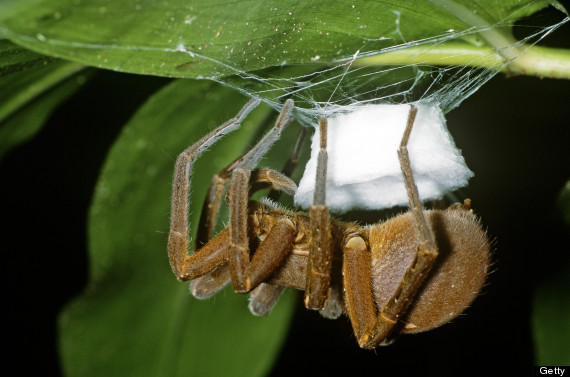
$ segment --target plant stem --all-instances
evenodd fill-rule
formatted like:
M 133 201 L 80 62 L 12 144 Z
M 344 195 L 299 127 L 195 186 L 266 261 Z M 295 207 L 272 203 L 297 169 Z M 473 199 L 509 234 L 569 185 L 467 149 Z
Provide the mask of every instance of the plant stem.
M 570 50 L 551 48 L 539 46 L 533 46 L 528 49 L 521 55 L 507 65 L 503 71 L 512 74 L 516 74 L 535 76 L 543 78 L 547 78 L 570 79 Z
M 537 76 L 543 78 L 549 78 L 570 79 L 570 50 L 536 46 L 518 46 L 517 50 L 522 52 L 510 62 L 504 58 L 505 52 L 500 53 L 489 47 L 479 47 L 466 43 L 452 42 L 436 46 L 430 45 L 415 46 L 408 48 L 395 50 L 361 58 L 353 62 L 354 66 L 385 65 L 419 64 L 443 66 L 459 65 L 486 68 L 502 72 L 508 75 L 522 75 Z

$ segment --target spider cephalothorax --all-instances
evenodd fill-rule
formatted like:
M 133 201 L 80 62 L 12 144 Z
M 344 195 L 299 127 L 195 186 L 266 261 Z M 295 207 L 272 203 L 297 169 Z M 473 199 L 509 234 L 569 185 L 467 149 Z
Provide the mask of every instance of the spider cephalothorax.
M 192 280 L 192 292 L 197 298 L 209 297 L 231 281 L 235 292 L 250 293 L 250 310 L 257 315 L 268 314 L 285 286 L 305 290 L 305 307 L 319 311 L 326 317 L 337 318 L 343 311 L 348 315 L 360 346 L 364 348 L 374 348 L 393 335 L 404 332 L 420 332 L 442 325 L 460 314 L 478 294 L 484 283 L 490 258 L 490 247 L 485 233 L 470 209 L 470 201 L 453 205 L 444 210 L 423 210 L 410 166 L 407 145 L 417 109 L 411 106 L 407 125 L 398 153 L 410 204 L 410 211 L 383 222 L 364 227 L 355 223 L 338 221 L 330 217 L 325 202 L 327 120 L 323 117 L 320 121 L 320 150 L 314 199 L 309 212 L 295 212 L 284 209 L 269 200 L 249 201 L 250 195 L 264 186 L 293 195 L 297 186 L 285 175 L 266 168 L 254 168 L 261 157 L 278 138 L 282 130 L 288 123 L 293 101 L 287 101 L 273 129 L 253 148 L 215 176 L 212 181 L 199 226 L 196 252 L 189 254 L 188 200 L 193 161 L 219 138 L 239 126 L 244 117 L 259 103 L 253 99 L 235 117 L 211 132 L 182 153 L 176 161 L 173 187 L 169 255 L 173 271 L 179 280 Z M 218 210 L 225 186 L 229 180 L 227 199 L 230 209 L 229 226 L 215 237 L 211 238 Z

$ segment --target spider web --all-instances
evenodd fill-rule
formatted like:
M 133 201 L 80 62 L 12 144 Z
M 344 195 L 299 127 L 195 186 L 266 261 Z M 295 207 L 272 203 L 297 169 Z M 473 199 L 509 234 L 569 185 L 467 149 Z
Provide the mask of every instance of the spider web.
M 506 21 L 490 25 L 473 13 L 463 8 L 455 10 L 466 24 L 474 25 L 462 31 L 449 29 L 446 33 L 408 42 L 399 30 L 400 18 L 396 17 L 394 35 L 400 36 L 401 43 L 379 49 L 375 49 L 384 38 L 369 41 L 359 48 L 329 64 L 317 65 L 320 56 L 313 57 L 314 64 L 284 65 L 253 72 L 242 72 L 222 62 L 224 70 L 233 69 L 235 75 L 213 80 L 237 90 L 250 97 L 257 97 L 280 112 L 284 99 L 292 98 L 295 102 L 295 117 L 299 122 L 316 127 L 321 116 L 332 119 L 342 114 L 356 114 L 367 105 L 398 105 L 416 103 L 435 108 L 442 115 L 453 109 L 518 57 L 569 19 L 547 27 L 527 26 L 530 34 L 518 41 L 505 31 L 515 26 Z M 358 161 L 373 161 L 379 149 L 397 150 L 397 144 L 388 144 L 386 134 L 368 137 L 374 139 L 374 146 L 363 147 L 362 132 L 375 133 L 353 124 L 349 134 L 360 135 L 359 139 L 347 137 L 333 149 L 328 145 L 328 170 L 337 174 L 327 174 L 327 203 L 334 211 L 345 211 L 354 208 L 380 209 L 407 204 L 407 198 L 399 163 L 394 152 L 392 161 L 385 157 L 381 163 L 365 164 L 371 170 L 364 176 L 356 176 L 349 182 L 331 177 L 354 176 L 354 164 L 349 164 L 347 156 L 355 154 Z M 473 175 L 455 146 L 441 115 L 441 126 L 447 135 L 428 145 L 429 137 L 410 139 L 410 149 L 419 148 L 429 152 L 411 153 L 411 164 L 416 176 L 416 184 L 422 200 L 440 198 L 465 185 Z M 318 145 L 313 143 L 313 152 L 294 199 L 297 205 L 307 206 L 312 202 Z M 398 55 L 398 65 L 375 64 L 384 57 Z M 443 157 L 425 164 L 429 157 L 438 153 Z M 448 152 L 442 152 L 446 143 L 452 145 Z M 378 123 L 371 119 L 370 125 L 378 127 Z M 442 64 L 450 61 L 463 64 Z M 438 4 L 442 0 L 429 0 Z
M 399 30 L 399 18 L 395 24 L 395 32 L 401 36 L 402 43 L 380 49 L 369 48 L 377 45 L 377 40 L 370 41 L 359 49 L 326 65 L 286 65 L 253 72 L 241 71 L 224 62 L 216 62 L 234 71 L 235 75 L 210 79 L 237 90 L 250 97 L 257 97 L 279 111 L 286 98 L 294 98 L 297 120 L 307 125 L 315 125 L 321 115 L 330 116 L 340 112 L 349 112 L 364 104 L 400 104 L 420 101 L 438 105 L 445 114 L 453 109 L 532 46 L 569 20 L 566 18 L 560 22 L 547 27 L 528 27 L 534 32 L 518 41 L 511 39 L 500 41 L 493 49 L 479 50 L 476 55 L 459 49 L 447 58 L 462 59 L 463 65 L 434 65 L 434 56 L 441 47 L 457 41 L 464 43 L 468 40 L 477 45 L 482 36 L 513 25 L 503 22 L 492 25 L 474 26 L 462 31 L 448 30 L 445 34 L 437 35 L 414 41 L 405 41 Z M 400 59 L 399 65 L 377 65 L 366 62 L 367 59 L 411 50 L 408 61 Z M 312 59 L 318 61 L 319 55 Z M 441 58 L 442 64 L 446 58 Z

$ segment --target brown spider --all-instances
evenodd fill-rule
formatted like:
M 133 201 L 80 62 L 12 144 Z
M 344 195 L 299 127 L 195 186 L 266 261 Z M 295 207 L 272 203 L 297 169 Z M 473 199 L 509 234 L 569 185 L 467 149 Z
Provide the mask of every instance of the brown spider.
M 490 258 L 490 247 L 486 234 L 470 209 L 469 199 L 463 205 L 455 204 L 444 210 L 423 210 L 410 166 L 407 144 L 417 111 L 412 105 L 398 154 L 410 203 L 410 211 L 383 222 L 366 227 L 330 218 L 325 203 L 327 120 L 323 117 L 320 121 L 320 147 L 315 194 L 309 213 L 288 211 L 268 200 L 250 201 L 249 197 L 253 192 L 266 187 L 293 195 L 297 187 L 286 175 L 267 168 L 254 168 L 258 161 L 279 137 L 282 130 L 289 122 L 293 101 L 287 100 L 273 129 L 253 148 L 224 169 L 213 178 L 198 228 L 195 253 L 189 254 L 189 225 L 188 220 L 190 181 L 194 160 L 218 139 L 237 128 L 246 116 L 260 101 L 252 99 L 235 117 L 217 128 L 180 154 L 176 162 L 173 186 L 171 220 L 168 248 L 171 266 L 179 281 L 192 280 L 191 289 L 196 297 L 205 298 L 214 294 L 230 281 L 236 293 L 250 292 L 250 311 L 261 316 L 270 311 L 285 286 L 303 289 L 306 308 L 320 311 L 327 318 L 337 318 L 343 311 L 348 315 L 361 348 L 374 348 L 397 334 L 419 332 L 438 327 L 459 315 L 476 297 L 484 283 Z M 226 197 L 230 210 L 230 225 L 215 237 L 211 238 L 221 200 L 228 179 L 230 183 Z M 298 145 L 288 167 L 292 167 L 298 154 Z

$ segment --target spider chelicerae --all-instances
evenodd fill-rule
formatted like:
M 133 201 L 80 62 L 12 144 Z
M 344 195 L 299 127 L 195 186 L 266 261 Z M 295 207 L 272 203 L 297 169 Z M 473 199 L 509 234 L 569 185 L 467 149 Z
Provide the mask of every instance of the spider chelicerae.
M 250 310 L 257 315 L 267 315 L 286 286 L 304 290 L 304 302 L 307 309 L 320 310 L 324 317 L 336 318 L 345 312 L 349 317 L 359 345 L 363 348 L 374 348 L 399 334 L 426 331 L 446 323 L 460 314 L 478 295 L 485 281 L 490 260 L 490 245 L 485 232 L 470 208 L 470 200 L 452 205 L 444 210 L 423 210 L 406 149 L 417 111 L 416 106 L 411 105 L 405 131 L 397 152 L 410 204 L 410 210 L 386 221 L 367 226 L 332 219 L 325 204 L 327 160 L 327 118 L 320 118 L 320 144 L 314 200 L 308 212 L 290 212 L 268 199 L 250 200 L 251 194 L 265 187 L 294 196 L 297 186 L 287 175 L 268 168 L 256 167 L 259 160 L 279 138 L 282 130 L 288 125 L 293 105 L 293 100 L 287 100 L 273 128 L 250 150 L 213 177 L 205 202 L 197 231 L 195 252 L 189 252 L 189 198 L 193 163 L 202 153 L 223 136 L 238 128 L 242 121 L 260 102 L 255 98 L 246 104 L 236 116 L 212 131 L 180 154 L 175 165 L 168 250 L 171 266 L 179 281 L 191 280 L 191 292 L 198 298 L 210 297 L 230 282 L 237 293 L 250 293 Z M 230 210 L 229 226 L 212 238 L 218 212 L 229 181 L 226 197 Z M 298 155 L 297 147 L 290 164 Z

